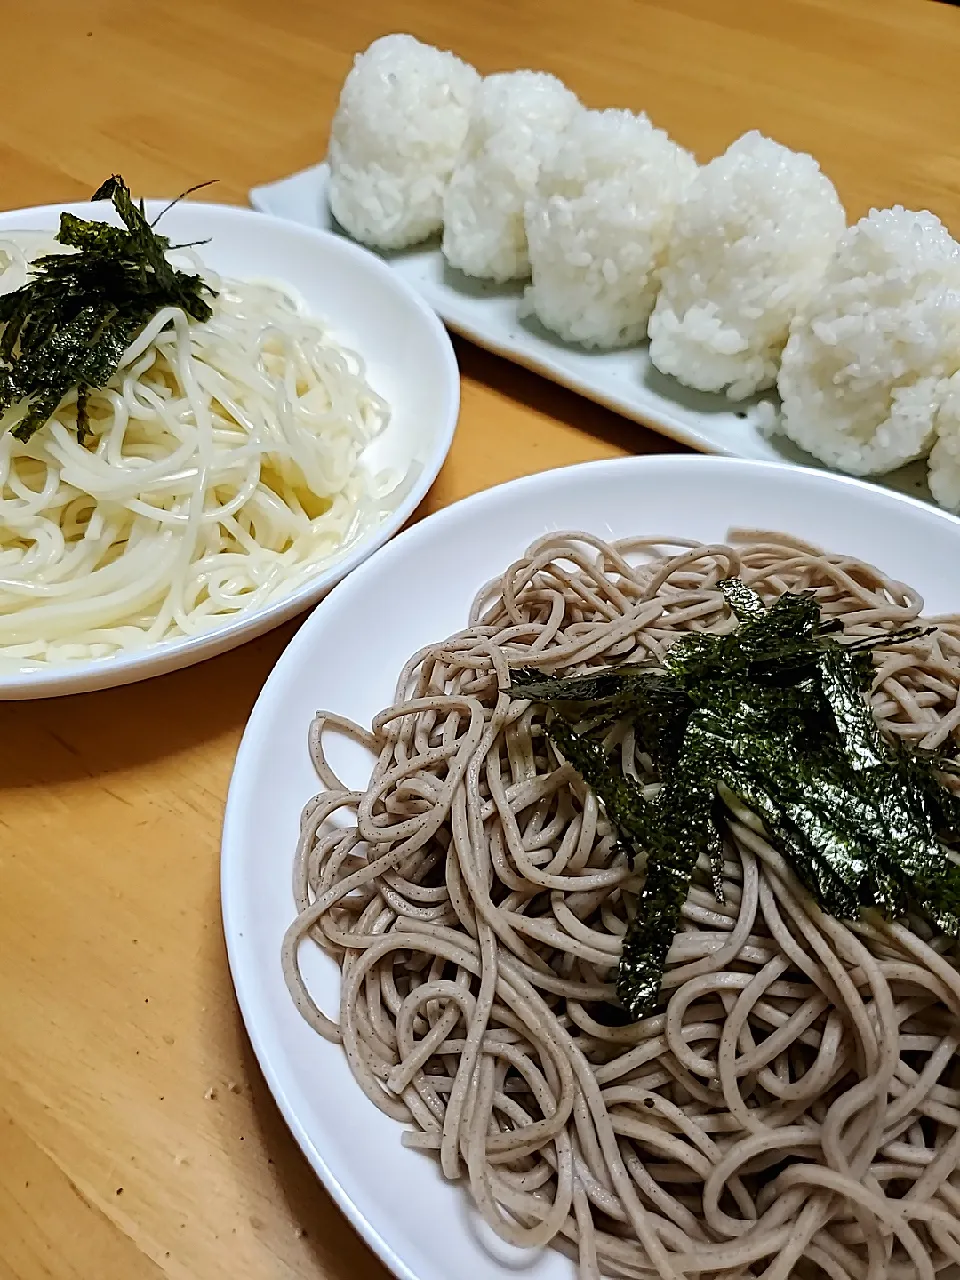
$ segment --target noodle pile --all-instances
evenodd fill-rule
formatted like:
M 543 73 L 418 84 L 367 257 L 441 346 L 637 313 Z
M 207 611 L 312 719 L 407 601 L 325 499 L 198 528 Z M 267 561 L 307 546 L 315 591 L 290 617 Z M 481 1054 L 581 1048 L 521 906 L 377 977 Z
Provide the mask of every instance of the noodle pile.
M 283 944 L 286 983 L 301 1013 L 322 1036 L 342 1044 L 357 1082 L 378 1108 L 408 1127 L 403 1141 L 436 1155 L 447 1178 L 465 1178 L 483 1218 L 518 1247 L 554 1244 L 577 1258 L 581 1277 L 827 1277 L 831 1280 L 927 1280 L 960 1258 L 960 979 L 954 946 L 919 920 L 888 922 L 872 912 L 846 924 L 821 912 L 749 813 L 730 814 L 724 858 L 725 903 L 716 902 L 705 864 L 694 881 L 668 961 L 659 1013 L 627 1026 L 612 1003 L 616 960 L 639 886 L 592 794 L 546 744 L 538 708 L 508 696 L 509 668 L 524 665 L 565 674 L 618 659 L 655 660 L 685 631 L 734 627 L 716 584 L 737 575 L 769 602 L 785 591 L 815 590 L 823 615 L 838 615 L 851 638 L 891 633 L 921 615 L 917 592 L 858 562 L 773 533 L 733 533 L 728 547 L 643 537 L 612 545 L 578 532 L 547 536 L 479 595 L 466 630 L 412 656 L 399 678 L 396 700 L 367 731 L 328 713 L 316 716 L 309 744 L 323 788 L 304 811 L 293 879 L 298 915 Z M 877 650 L 872 706 L 885 731 L 924 747 L 952 750 L 960 733 L 960 618 L 941 619 L 935 633 Z M 320 1011 L 301 978 L 297 953 L 309 938 L 338 960 L 342 973 L 339 1022 Z M 324 734 L 345 731 L 371 749 L 377 760 L 364 791 L 347 790 L 324 758 Z M 624 770 L 646 781 L 645 764 L 625 731 L 607 746 L 619 751 Z
M 376 522 L 391 478 L 369 475 L 360 455 L 387 424 L 389 407 L 369 386 L 361 357 L 341 347 L 290 291 L 280 285 L 220 281 L 190 253 L 191 265 L 219 291 L 211 320 L 196 325 L 179 308 L 162 309 L 133 342 L 108 386 L 90 393 L 88 407 L 93 442 L 77 441 L 75 392 L 26 444 L 0 425 L 0 661 L 24 667 L 98 657 L 208 630 L 295 589 Z M 0 245 L 1 289 L 17 288 L 26 276 L 23 248 L 5 238 Z

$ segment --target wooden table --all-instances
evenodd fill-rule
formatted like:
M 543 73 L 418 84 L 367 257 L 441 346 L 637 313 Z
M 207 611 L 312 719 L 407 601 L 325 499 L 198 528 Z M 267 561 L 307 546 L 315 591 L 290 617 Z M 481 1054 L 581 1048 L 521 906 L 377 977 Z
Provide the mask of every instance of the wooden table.
M 191 1280 L 382 1280 L 386 1273 L 342 1219 L 295 1148 L 262 1082 L 239 1020 L 224 954 L 217 895 L 220 818 L 236 747 L 251 704 L 293 630 L 288 627 L 231 655 L 179 674 L 114 692 L 0 708 L 0 1280 L 136 1280 L 163 1275 Z M 121 171 L 136 192 L 170 195 L 206 177 L 219 177 L 216 198 L 242 204 L 249 187 L 317 161 L 352 53 L 399 24 L 427 41 L 455 49 L 485 72 L 531 65 L 558 73 L 590 104 L 640 107 L 705 159 L 752 126 L 819 157 L 854 217 L 876 203 L 931 208 L 960 233 L 960 11 L 924 0 L 494 0 L 337 3 L 321 0 L 10 0 L 4 7 L 4 73 L 0 99 L 0 201 L 9 207 L 83 198 L 111 171 Z M 457 442 L 423 512 L 510 477 L 591 458 L 672 448 L 663 440 L 463 343 L 457 343 L 465 385 Z

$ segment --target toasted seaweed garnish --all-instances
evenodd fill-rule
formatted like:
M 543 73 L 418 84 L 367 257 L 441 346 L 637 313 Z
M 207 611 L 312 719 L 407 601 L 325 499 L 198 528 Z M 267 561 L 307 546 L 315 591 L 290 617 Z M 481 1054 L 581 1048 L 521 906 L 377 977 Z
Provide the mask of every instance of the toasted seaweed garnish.
M 957 762 L 917 751 L 882 734 L 865 697 L 873 675 L 872 650 L 927 634 L 918 627 L 850 643 L 836 639 L 837 620 L 822 619 L 814 595 L 785 593 L 770 608 L 738 579 L 719 584 L 740 625 L 727 634 L 693 633 L 678 640 L 658 666 L 619 665 L 564 679 L 524 668 L 515 673 L 511 693 L 548 706 L 547 734 L 594 791 L 628 852 L 646 854 L 644 883 L 623 946 L 617 981 L 618 1000 L 636 1018 L 656 1005 L 664 967 L 697 862 L 708 855 L 716 894 L 722 895 L 721 858 L 727 810 L 719 797 L 731 797 L 761 818 L 769 834 L 822 908 L 840 919 L 856 918 L 862 908 L 875 908 L 891 919 L 915 912 L 952 937 L 960 937 L 960 869 L 950 857 L 945 843 L 960 838 L 960 798 L 941 783 L 939 774 L 960 772 Z M 653 800 L 602 751 L 598 734 L 623 719 L 631 722 L 639 748 L 650 757 L 663 784 Z
M 77 391 L 77 436 L 83 439 L 88 430 L 87 403 L 90 390 L 104 386 L 116 371 L 126 348 L 144 326 L 164 307 L 178 307 L 194 320 L 205 321 L 212 313 L 207 297 L 215 294 L 199 276 L 176 270 L 165 258 L 171 242 L 155 232 L 145 215 L 143 203 L 135 204 L 123 179 L 115 174 L 94 193 L 93 200 L 111 200 L 124 226 L 116 227 L 63 212 L 56 240 L 77 252 L 41 256 L 31 266 L 29 279 L 21 288 L 0 297 L 0 412 L 20 405 L 25 411 L 12 430 L 24 442 L 50 418 L 68 392 Z

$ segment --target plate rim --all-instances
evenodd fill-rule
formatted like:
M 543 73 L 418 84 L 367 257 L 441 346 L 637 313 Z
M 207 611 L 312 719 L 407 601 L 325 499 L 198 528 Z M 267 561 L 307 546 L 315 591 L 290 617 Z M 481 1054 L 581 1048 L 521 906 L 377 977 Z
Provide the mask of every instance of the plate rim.
M 0 702 L 43 699 L 119 687 L 191 666 L 254 640 L 318 604 L 318 593 L 325 594 L 403 529 L 431 488 L 448 456 L 458 424 L 461 406 L 461 380 L 455 349 L 441 319 L 425 299 L 377 255 L 344 237 L 246 206 L 185 199 L 179 207 L 231 222 L 324 242 L 335 251 L 364 264 L 417 309 L 433 338 L 443 382 L 444 418 L 420 472 L 397 509 L 343 555 L 296 590 L 267 606 L 202 633 L 159 642 L 131 652 L 25 672 L 0 673 Z M 100 221 L 113 207 L 106 202 L 59 202 L 0 211 L 0 240 L 4 232 L 37 229 L 16 223 L 31 217 L 49 218 L 65 211 Z M 148 213 L 170 204 L 168 200 L 152 197 L 144 200 Z
M 549 484 L 552 478 L 561 474 L 601 474 L 626 467 L 643 471 L 701 470 L 706 472 L 732 470 L 760 473 L 803 473 L 841 488 L 868 492 L 874 501 L 885 507 L 909 506 L 925 518 L 952 527 L 960 537 L 960 517 L 926 502 L 858 478 L 818 469 L 797 468 L 788 463 L 705 454 L 659 454 L 597 460 L 553 468 L 503 482 L 474 493 L 435 512 L 400 533 L 365 561 L 352 576 L 339 582 L 310 615 L 271 670 L 251 710 L 239 744 L 225 802 L 221 836 L 220 878 L 221 918 L 229 969 L 244 1027 L 267 1085 L 286 1123 L 311 1167 L 353 1228 L 399 1280 L 419 1279 L 352 1199 L 305 1128 L 286 1092 L 276 1051 L 265 1044 L 241 975 L 243 934 L 233 920 L 242 910 L 239 858 L 228 851 L 237 841 L 233 830 L 239 826 L 239 796 L 253 764 L 253 742 L 260 718 L 268 715 L 273 692 L 302 653 L 308 653 L 328 611 L 353 591 L 362 591 L 364 579 L 420 541 L 434 536 L 449 522 L 482 508 L 509 490 L 521 495 L 527 490 Z

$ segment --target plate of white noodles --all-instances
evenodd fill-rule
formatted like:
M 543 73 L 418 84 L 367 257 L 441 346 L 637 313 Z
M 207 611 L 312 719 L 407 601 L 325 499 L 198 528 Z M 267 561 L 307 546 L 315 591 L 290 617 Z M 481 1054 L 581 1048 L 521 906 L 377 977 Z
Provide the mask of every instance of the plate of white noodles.
M 229 793 L 222 845 L 222 903 L 230 964 L 245 1022 L 270 1087 L 306 1156 L 358 1231 L 402 1280 L 687 1277 L 932 1280 L 960 1261 L 957 1177 L 960 1172 L 960 856 L 960 584 L 943 570 L 960 547 L 960 520 L 925 503 L 831 473 L 757 461 L 673 456 L 585 464 L 516 481 L 465 500 L 408 529 L 331 592 L 299 632 L 268 679 L 244 733 Z M 717 716 L 717 690 L 736 692 Z
M 219 654 L 301 613 L 401 527 L 424 496 L 448 453 L 459 410 L 459 376 L 450 340 L 431 309 L 374 255 L 335 237 L 242 209 L 189 200 L 136 202 L 115 177 L 87 204 L 13 210 L 0 217 L 0 699 L 51 696 L 128 683 Z

